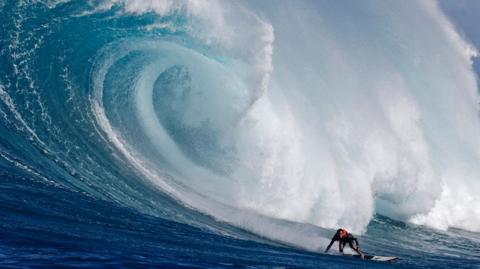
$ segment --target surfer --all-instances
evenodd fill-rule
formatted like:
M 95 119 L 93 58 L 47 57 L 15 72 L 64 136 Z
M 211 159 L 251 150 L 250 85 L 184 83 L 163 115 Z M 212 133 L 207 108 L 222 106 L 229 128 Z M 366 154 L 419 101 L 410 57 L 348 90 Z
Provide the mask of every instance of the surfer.
M 359 244 L 357 239 L 350 233 L 345 229 L 341 228 L 342 229 L 338 229 L 327 248 L 326 247 L 325 253 L 327 253 L 330 248 L 335 241 L 339 241 L 339 252 L 343 254 L 343 249 L 347 242 L 351 248 L 356 252 L 357 252 L 363 260 L 364 256 L 364 255 L 360 250 Z

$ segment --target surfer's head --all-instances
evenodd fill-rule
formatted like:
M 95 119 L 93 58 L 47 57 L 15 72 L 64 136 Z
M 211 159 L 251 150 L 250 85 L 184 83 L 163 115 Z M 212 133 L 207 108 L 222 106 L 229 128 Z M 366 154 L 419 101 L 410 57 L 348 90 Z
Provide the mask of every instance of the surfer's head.
M 348 231 L 345 229 L 341 228 L 337 230 L 337 234 L 339 238 L 344 238 L 348 236 Z

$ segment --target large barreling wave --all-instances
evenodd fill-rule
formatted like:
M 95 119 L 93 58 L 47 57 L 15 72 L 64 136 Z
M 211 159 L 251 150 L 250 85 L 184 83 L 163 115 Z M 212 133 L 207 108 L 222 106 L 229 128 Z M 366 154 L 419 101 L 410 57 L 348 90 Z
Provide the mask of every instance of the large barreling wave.
M 376 213 L 395 219 L 445 230 L 450 226 L 480 233 L 480 143 L 479 94 L 471 63 L 476 51 L 461 38 L 433 1 L 349 1 L 293 1 L 279 5 L 276 1 L 167 1 L 117 0 L 93 1 L 0 1 L 3 27 L 0 31 L 0 105 L 2 158 L 46 182 L 152 214 L 190 223 L 199 221 L 188 212 L 200 212 L 226 223 L 266 237 L 313 249 L 325 243 L 312 238 L 295 223 L 331 228 L 343 226 L 361 234 Z M 166 204 L 158 195 L 180 201 L 181 207 Z

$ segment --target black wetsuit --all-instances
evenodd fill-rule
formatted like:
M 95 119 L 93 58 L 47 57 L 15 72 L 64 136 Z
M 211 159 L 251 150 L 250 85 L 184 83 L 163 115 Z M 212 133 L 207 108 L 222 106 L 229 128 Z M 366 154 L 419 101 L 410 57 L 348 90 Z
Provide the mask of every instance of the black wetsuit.
M 325 252 L 329 252 L 328 251 L 335 241 L 339 241 L 339 250 L 342 254 L 343 253 L 343 249 L 347 242 L 349 246 L 354 250 L 361 255 L 361 253 L 359 249 L 359 245 L 358 241 L 352 234 L 348 233 L 346 237 L 341 238 L 338 230 L 337 232 L 332 239 L 330 243 L 326 249 Z
M 351 248 L 356 250 L 359 245 L 358 241 L 352 234 L 348 234 L 348 236 L 344 238 L 340 238 L 339 240 L 339 244 L 342 244 L 344 246 L 348 243 L 350 247 Z

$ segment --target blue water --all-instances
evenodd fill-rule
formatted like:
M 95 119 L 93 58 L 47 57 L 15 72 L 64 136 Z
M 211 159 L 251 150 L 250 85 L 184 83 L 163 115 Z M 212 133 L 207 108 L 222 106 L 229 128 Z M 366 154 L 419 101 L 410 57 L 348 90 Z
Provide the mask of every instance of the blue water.
M 469 70 L 461 69 L 468 64 L 450 43 L 433 48 L 429 39 L 410 45 L 410 32 L 402 28 L 402 12 L 412 14 L 411 21 L 419 20 L 436 41 L 445 38 L 436 21 L 415 8 L 417 4 L 374 2 L 344 3 L 290 2 L 281 7 L 271 2 L 223 3 L 123 1 L 0 1 L 0 268 L 137 268 L 170 267 L 216 268 L 240 267 L 263 268 L 480 268 L 480 237 L 477 220 L 478 184 L 475 179 L 478 143 L 471 146 L 468 134 L 461 139 L 452 131 L 464 126 L 451 123 L 452 103 L 465 102 L 464 123 L 474 135 L 480 128 L 473 99 L 457 93 L 459 88 L 471 87 Z M 322 252 L 338 225 L 352 229 L 366 253 L 401 257 L 394 263 L 371 262 L 337 255 L 336 244 L 327 256 Z M 438 62 L 458 65 L 460 71 L 445 80 L 430 82 L 445 70 L 421 61 L 441 52 L 450 52 Z M 368 165 L 359 160 L 381 152 L 374 142 L 389 150 L 380 166 L 373 157 Z M 371 82 L 374 77 L 382 77 L 386 92 L 376 93 Z M 451 160 L 464 161 L 460 168 L 452 164 L 448 174 L 444 168 Z M 435 206 L 436 200 L 447 201 L 439 211 Z M 402 104 L 384 98 L 393 93 Z M 380 72 L 387 70 L 397 74 L 391 78 Z M 364 143 L 376 150 L 362 152 Z M 453 202 L 444 198 L 447 189 Z M 346 134 L 350 127 L 355 135 Z M 452 124 L 450 130 L 441 124 Z M 349 127 L 349 119 L 357 123 Z

